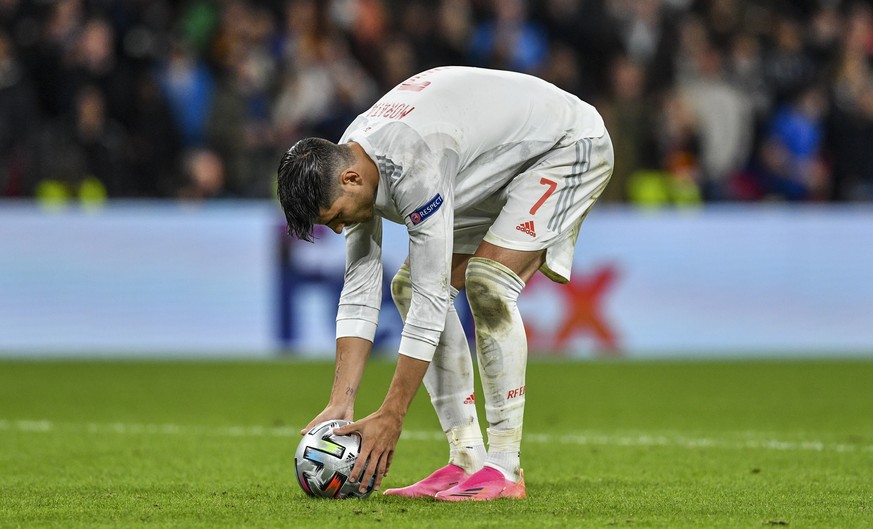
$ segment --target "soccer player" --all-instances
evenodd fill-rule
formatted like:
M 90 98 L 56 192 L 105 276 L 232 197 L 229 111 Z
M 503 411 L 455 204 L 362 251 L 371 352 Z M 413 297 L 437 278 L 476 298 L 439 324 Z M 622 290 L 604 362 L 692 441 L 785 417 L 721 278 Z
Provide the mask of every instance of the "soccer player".
M 394 376 L 380 409 L 335 433 L 361 432 L 364 441 L 350 479 L 359 478 L 362 492 L 373 479 L 377 490 L 391 463 L 405 414 L 420 384 L 424 382 L 450 445 L 449 464 L 409 487 L 385 490 L 384 494 L 452 501 L 526 497 L 519 456 L 525 398 L 526 336 L 516 301 L 526 283 L 538 270 L 559 284 L 569 282 L 575 244 L 582 221 L 606 185 L 613 168 L 613 148 L 602 119 L 592 106 L 540 79 L 523 74 L 463 67 L 440 67 L 423 72 L 398 85 L 352 122 L 337 145 L 319 138 L 303 138 L 284 154 L 278 170 L 278 193 L 291 235 L 311 241 L 315 222 L 345 235 L 347 251 L 344 285 L 338 306 L 335 377 L 327 406 L 304 430 L 328 419 L 353 420 L 354 400 L 377 326 L 382 290 L 381 219 L 406 225 L 409 237 L 409 256 L 391 281 L 391 294 L 404 322 Z M 452 302 L 465 286 L 475 325 L 478 364 L 484 393 L 488 441 L 487 453 L 476 414 L 472 360 L 465 334 Z

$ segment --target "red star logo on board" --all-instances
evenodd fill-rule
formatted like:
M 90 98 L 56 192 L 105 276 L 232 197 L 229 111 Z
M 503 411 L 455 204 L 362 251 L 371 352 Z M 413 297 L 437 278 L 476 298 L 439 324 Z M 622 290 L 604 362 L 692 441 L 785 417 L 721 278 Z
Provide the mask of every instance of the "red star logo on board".
M 575 271 L 569 284 L 565 285 L 553 285 L 548 295 L 560 297 L 558 305 L 561 309 L 556 316 L 557 320 L 550 325 L 551 329 L 543 330 L 541 326 L 536 324 L 537 318 L 525 317 L 525 326 L 530 343 L 538 349 L 557 350 L 567 350 L 571 340 L 582 337 L 593 338 L 598 355 L 604 356 L 620 356 L 619 336 L 605 314 L 604 305 L 609 293 L 618 277 L 618 270 L 610 264 L 598 268 L 587 276 Z M 545 277 L 532 280 L 533 290 L 546 287 L 549 282 Z

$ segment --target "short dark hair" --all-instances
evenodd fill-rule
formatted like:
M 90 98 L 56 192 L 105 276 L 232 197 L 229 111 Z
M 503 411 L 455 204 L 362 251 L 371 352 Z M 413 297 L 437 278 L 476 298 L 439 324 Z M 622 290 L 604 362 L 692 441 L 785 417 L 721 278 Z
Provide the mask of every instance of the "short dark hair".
M 283 155 L 278 168 L 278 197 L 286 218 L 289 234 L 306 241 L 313 242 L 313 227 L 321 209 L 330 207 L 339 194 L 340 190 L 338 177 L 341 171 L 353 164 L 354 158 L 347 145 L 338 145 L 324 139 L 311 137 L 300 140 Z

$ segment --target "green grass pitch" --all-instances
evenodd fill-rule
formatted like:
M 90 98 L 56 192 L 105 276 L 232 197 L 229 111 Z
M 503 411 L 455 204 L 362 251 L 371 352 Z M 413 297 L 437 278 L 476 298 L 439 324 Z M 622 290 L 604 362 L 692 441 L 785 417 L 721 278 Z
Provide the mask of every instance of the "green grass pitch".
M 532 362 L 528 368 L 525 436 L 522 449 L 529 499 L 522 501 L 452 504 L 374 496 L 366 500 L 318 500 L 305 497 L 293 478 L 293 454 L 299 438 L 295 432 L 324 406 L 333 366 L 325 363 L 264 362 L 0 361 L 0 527 L 319 527 L 461 528 L 472 527 L 726 527 L 873 527 L 873 361 L 646 362 Z M 385 487 L 406 485 L 445 463 L 447 447 L 424 391 L 414 401 Z M 378 407 L 393 371 L 393 362 L 375 361 L 368 366 L 356 412 L 361 417 Z

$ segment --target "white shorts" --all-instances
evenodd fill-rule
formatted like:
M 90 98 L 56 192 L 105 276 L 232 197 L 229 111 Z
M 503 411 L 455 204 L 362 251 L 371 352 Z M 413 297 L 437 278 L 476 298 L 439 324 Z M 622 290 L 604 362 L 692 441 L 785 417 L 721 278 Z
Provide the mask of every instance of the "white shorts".
M 456 225 L 454 240 L 454 252 L 472 254 L 482 240 L 504 248 L 526 251 L 546 250 L 546 259 L 540 270 L 552 280 L 561 283 L 569 282 L 577 237 L 583 220 L 606 186 L 614 168 L 614 155 L 610 136 L 606 133 L 598 138 L 583 138 L 574 143 L 557 147 L 542 157 L 537 163 L 515 178 L 508 186 L 506 202 L 496 219 L 481 223 L 474 222 L 461 226 Z

